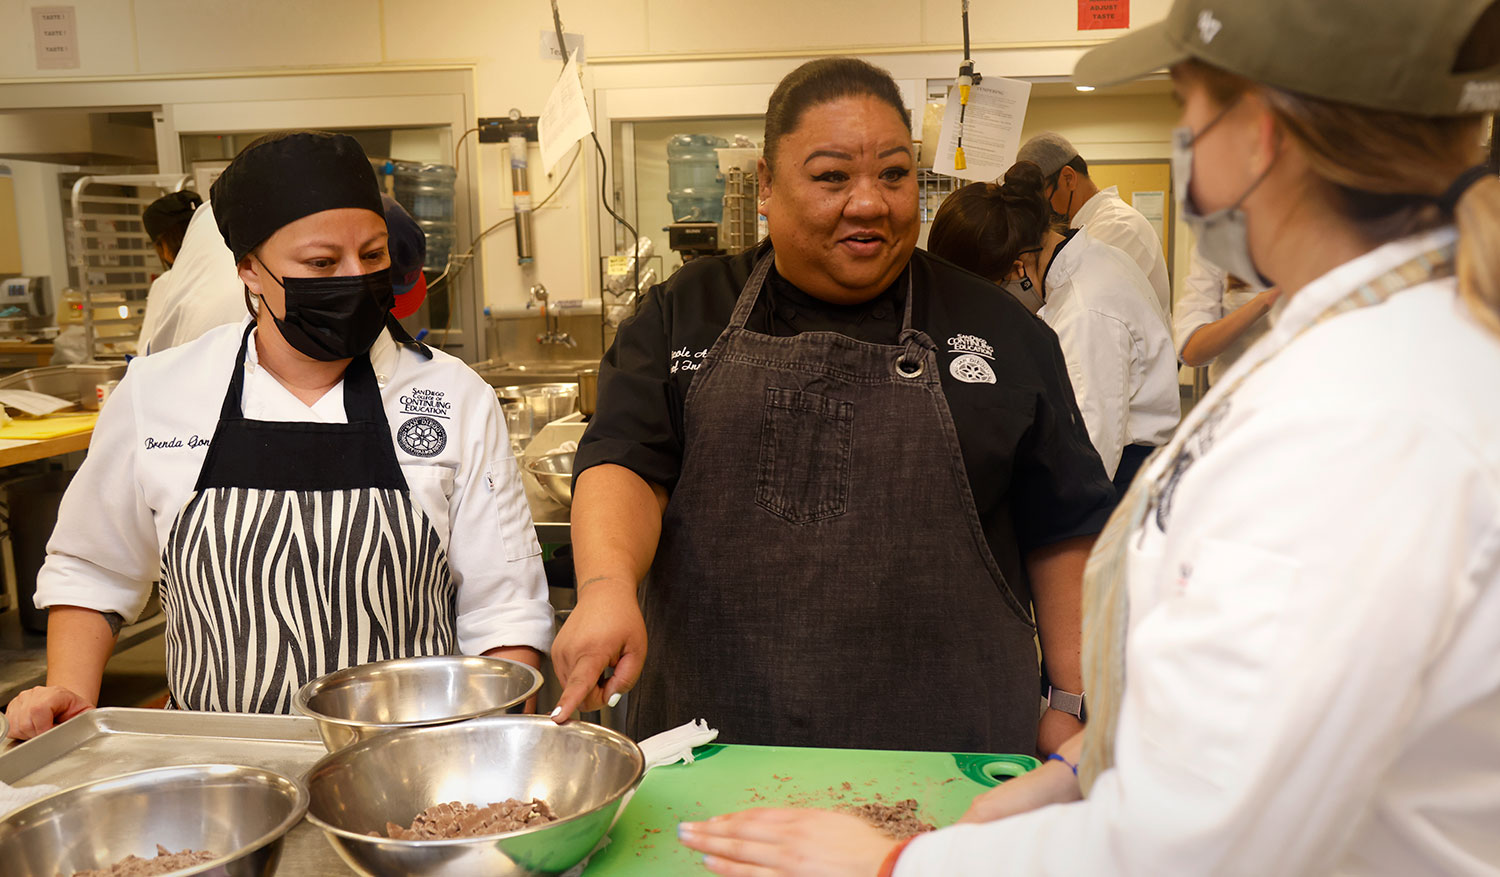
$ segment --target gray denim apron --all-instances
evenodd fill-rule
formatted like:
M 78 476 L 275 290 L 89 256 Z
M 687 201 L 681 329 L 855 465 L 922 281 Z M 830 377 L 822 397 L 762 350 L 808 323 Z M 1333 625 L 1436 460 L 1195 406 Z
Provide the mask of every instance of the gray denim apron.
M 768 248 L 741 293 L 728 326 L 703 360 L 684 401 L 685 448 L 680 479 L 666 509 L 660 543 L 643 599 L 650 649 L 643 674 L 629 701 L 628 727 L 639 738 L 702 716 L 726 742 L 802 746 L 1030 753 L 1036 745 L 1039 673 L 1030 615 L 1005 582 L 982 531 L 951 415 L 941 388 L 935 344 L 913 327 L 909 270 L 902 332 L 896 345 L 864 343 L 830 331 L 775 338 L 745 328 L 774 259 Z

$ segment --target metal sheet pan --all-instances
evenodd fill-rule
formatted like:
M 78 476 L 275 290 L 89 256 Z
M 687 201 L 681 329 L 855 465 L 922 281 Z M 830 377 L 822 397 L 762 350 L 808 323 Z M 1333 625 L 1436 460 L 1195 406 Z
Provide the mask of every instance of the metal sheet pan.
M 209 762 L 245 765 L 271 770 L 298 779 L 326 753 L 313 720 L 299 716 L 252 715 L 124 708 L 104 708 L 89 711 L 38 737 L 0 752 L 0 781 L 15 786 L 51 784 L 67 787 L 147 768 Z M 303 821 L 288 834 L 277 874 L 292 877 L 352 874 L 316 827 Z

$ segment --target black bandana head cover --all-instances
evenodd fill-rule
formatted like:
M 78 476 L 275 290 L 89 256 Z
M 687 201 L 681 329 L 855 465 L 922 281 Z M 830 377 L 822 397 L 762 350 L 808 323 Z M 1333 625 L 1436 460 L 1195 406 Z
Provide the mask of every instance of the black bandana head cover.
M 363 208 L 383 216 L 382 198 L 373 168 L 358 142 L 346 135 L 321 132 L 298 132 L 264 136 L 242 150 L 211 186 L 211 199 L 218 228 L 237 263 L 282 227 L 304 217 L 330 209 Z

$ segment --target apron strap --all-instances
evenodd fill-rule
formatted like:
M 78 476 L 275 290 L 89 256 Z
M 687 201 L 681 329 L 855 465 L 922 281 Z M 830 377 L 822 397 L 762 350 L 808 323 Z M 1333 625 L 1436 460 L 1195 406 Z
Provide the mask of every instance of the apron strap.
M 770 270 L 774 265 L 774 247 L 768 242 L 763 246 L 764 252 L 758 257 L 751 274 L 738 298 L 727 328 L 731 330 L 741 330 L 746 327 L 759 295 Z
M 364 422 L 388 425 L 379 389 L 368 352 L 352 359 L 343 376 L 345 413 L 349 423 Z M 220 421 L 244 420 L 242 401 L 244 386 L 244 365 L 251 333 L 255 331 L 257 325 L 252 323 L 244 333 L 226 394 L 221 405 Z M 416 344 L 431 358 L 431 351 L 417 342 L 411 341 Z M 410 338 L 402 328 L 403 337 Z
M 253 320 L 243 335 L 232 372 L 228 390 L 221 404 L 220 420 L 243 420 L 242 400 L 244 381 L 244 363 L 248 348 L 249 337 L 257 325 Z

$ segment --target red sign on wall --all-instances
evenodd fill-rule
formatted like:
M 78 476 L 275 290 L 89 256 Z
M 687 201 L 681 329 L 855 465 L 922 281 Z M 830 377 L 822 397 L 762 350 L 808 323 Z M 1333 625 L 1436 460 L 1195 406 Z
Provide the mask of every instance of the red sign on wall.
M 1078 0 L 1078 30 L 1129 28 L 1129 0 Z

